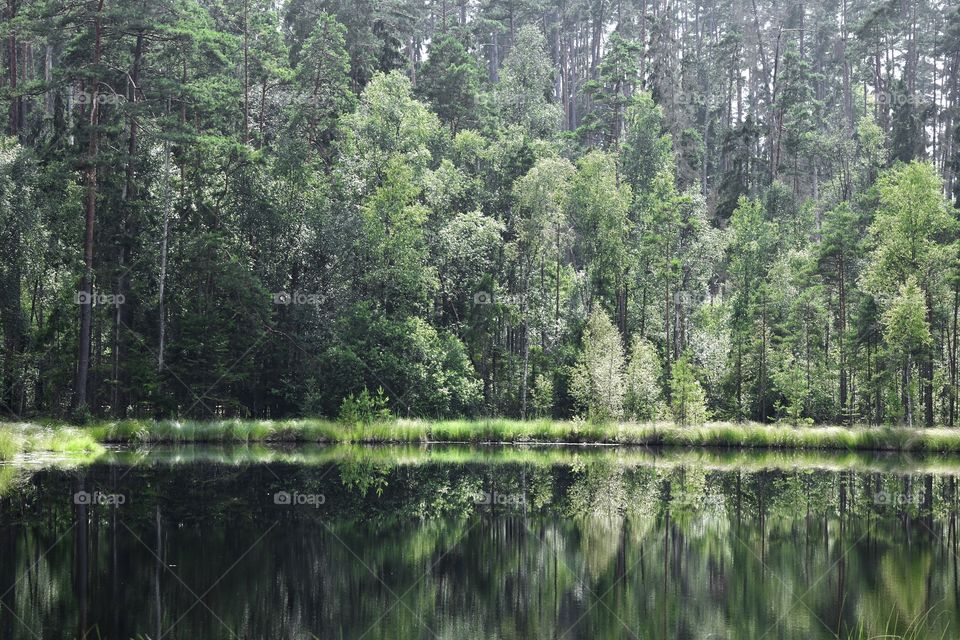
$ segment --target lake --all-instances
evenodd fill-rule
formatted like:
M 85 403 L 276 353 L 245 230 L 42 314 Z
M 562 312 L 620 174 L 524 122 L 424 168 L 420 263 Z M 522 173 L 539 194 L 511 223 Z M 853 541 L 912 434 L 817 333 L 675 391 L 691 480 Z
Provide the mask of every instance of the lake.
M 763 639 L 868 638 L 883 634 L 914 638 L 960 638 L 957 523 L 959 459 L 869 455 L 720 452 L 580 447 L 373 447 L 223 448 L 195 446 L 112 452 L 91 461 L 28 458 L 0 467 L 0 638 L 7 639 L 444 639 Z

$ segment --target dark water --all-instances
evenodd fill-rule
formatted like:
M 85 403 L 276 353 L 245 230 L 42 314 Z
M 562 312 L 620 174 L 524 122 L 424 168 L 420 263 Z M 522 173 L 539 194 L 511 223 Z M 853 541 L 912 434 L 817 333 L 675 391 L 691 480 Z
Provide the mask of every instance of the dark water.
M 737 456 L 667 456 L 607 450 L 354 449 L 238 452 L 199 449 L 108 457 L 88 465 L 0 466 L 0 638 L 211 639 L 243 638 L 422 639 L 791 638 L 867 638 L 886 633 L 915 638 L 960 638 L 960 589 L 957 570 L 957 466 L 927 461 Z

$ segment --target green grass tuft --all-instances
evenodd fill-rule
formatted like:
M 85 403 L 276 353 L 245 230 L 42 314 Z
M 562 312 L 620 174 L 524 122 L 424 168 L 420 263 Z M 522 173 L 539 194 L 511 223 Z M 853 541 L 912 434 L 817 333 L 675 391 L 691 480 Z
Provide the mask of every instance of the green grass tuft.
M 6 430 L 0 430 L 0 461 L 7 461 L 12 459 L 20 452 L 21 448 L 20 439 L 12 433 Z
M 91 431 L 63 425 L 43 425 L 28 423 L 0 423 L 0 461 L 13 459 L 16 455 L 22 453 L 49 452 L 74 456 L 99 455 L 106 450 Z
M 693 427 L 682 427 L 669 423 L 619 423 L 599 424 L 577 421 L 488 419 L 435 421 L 402 419 L 375 423 L 347 423 L 316 419 L 195 421 L 189 420 L 128 420 L 105 422 L 80 429 L 49 423 L 42 425 L 16 425 L 4 431 L 28 440 L 24 449 L 66 452 L 91 452 L 101 443 L 135 444 L 170 443 L 246 444 L 251 443 L 509 443 L 594 444 L 765 449 L 896 451 L 924 453 L 960 452 L 960 429 L 914 429 L 887 427 L 792 427 L 777 425 L 714 423 Z M 7 436 L 7 454 L 15 447 Z

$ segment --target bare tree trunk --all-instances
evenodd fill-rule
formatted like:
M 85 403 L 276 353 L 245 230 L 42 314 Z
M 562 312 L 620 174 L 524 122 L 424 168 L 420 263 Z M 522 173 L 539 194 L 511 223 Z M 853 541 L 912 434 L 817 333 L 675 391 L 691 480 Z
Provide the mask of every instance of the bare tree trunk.
M 248 16 L 249 4 L 248 0 L 244 0 L 243 13 L 243 91 L 244 95 L 243 132 L 243 143 L 247 144 L 249 140 L 248 132 L 249 126 L 249 46 L 248 41 L 249 21 Z
M 959 102 L 958 95 L 958 76 L 960 76 L 960 51 L 953 55 L 950 73 L 949 107 L 943 111 L 944 127 L 943 140 L 941 144 L 943 163 L 942 161 L 945 191 L 949 198 L 952 193 L 954 178 L 954 169 L 952 160 L 954 140 L 953 129 L 953 115 Z
M 16 32 L 11 30 L 7 37 L 8 59 L 8 73 L 9 91 L 11 95 L 9 111 L 9 132 L 11 136 L 17 137 L 21 120 L 22 98 L 17 95 L 19 62 L 18 57 L 18 45 Z M 18 9 L 17 0 L 7 0 L 6 18 L 12 22 L 16 16 Z
M 760 377 L 760 421 L 765 423 L 767 419 L 766 394 L 767 364 L 767 320 L 766 293 L 764 289 L 761 293 L 762 298 L 761 307 L 761 332 Z
M 26 330 L 21 301 L 22 278 L 21 265 L 22 256 L 19 227 L 14 226 L 12 230 L 11 247 L 13 254 L 5 279 L 0 280 L 3 289 L 0 293 L 0 322 L 3 326 L 4 350 L 2 380 L 0 380 L 0 408 L 14 415 L 21 413 L 18 407 L 18 387 L 22 389 L 22 381 L 17 383 L 18 356 L 23 349 Z
M 492 33 L 492 40 L 490 52 L 489 73 L 489 77 L 491 84 L 495 84 L 499 82 L 499 48 L 498 33 L 495 29 Z
M 99 81 L 94 77 L 91 93 L 87 166 L 84 171 L 86 192 L 86 204 L 84 250 L 84 270 L 79 297 L 81 321 L 79 341 L 79 349 L 73 403 L 74 408 L 86 407 L 87 402 L 87 390 L 91 337 L 90 332 L 93 302 L 92 295 L 94 228 L 96 213 L 97 183 L 97 161 L 99 143 L 98 126 L 98 99 Z M 102 38 L 102 15 L 104 0 L 99 0 L 94 20 L 94 47 L 92 63 L 95 72 L 100 63 Z
M 912 428 L 913 424 L 912 395 L 910 391 L 911 381 L 912 357 L 908 355 L 903 377 L 903 394 L 905 402 L 906 418 L 907 426 Z
M 932 427 L 934 422 L 933 382 L 934 363 L 934 346 L 932 343 L 926 350 L 921 367 L 922 377 L 922 394 L 924 406 L 924 422 L 926 427 Z M 931 293 L 927 291 L 926 298 L 926 308 L 928 326 L 933 327 L 933 301 Z
M 672 303 L 669 274 L 665 279 L 664 304 L 664 326 L 665 342 L 664 359 L 665 389 L 666 391 L 665 396 L 668 403 L 671 399 L 670 386 L 672 362 L 672 355 L 670 334 L 671 322 L 670 308 Z M 668 253 L 667 265 L 670 263 L 670 258 Z
M 45 45 L 44 70 L 44 80 L 46 85 L 50 87 L 53 79 L 52 75 L 53 71 L 53 46 L 49 44 Z M 55 93 L 52 89 L 48 89 L 45 94 L 44 101 L 45 115 L 52 118 L 54 116 L 55 98 Z
M 529 327 L 528 316 L 526 301 L 524 301 L 523 341 L 523 363 L 522 376 L 521 399 L 521 418 L 526 420 L 527 414 L 527 394 L 529 370 Z
M 953 427 L 955 425 L 957 401 L 957 375 L 958 367 L 957 362 L 958 348 L 958 316 L 960 316 L 960 278 L 954 284 L 954 296 L 952 326 L 952 336 L 950 344 L 950 387 L 949 418 L 949 426 Z
M 127 215 L 128 208 L 127 203 L 136 199 L 136 184 L 134 178 L 138 136 L 138 123 L 136 117 L 136 105 L 139 95 L 139 76 L 144 38 L 142 30 L 137 36 L 133 65 L 130 77 L 132 86 L 128 98 L 135 107 L 129 121 L 129 134 L 124 188 L 122 193 L 124 238 L 119 253 L 120 272 L 117 279 L 117 294 L 122 296 L 124 289 L 124 280 L 128 249 L 126 241 L 129 221 Z M 123 323 L 122 309 L 124 305 L 117 303 L 115 310 L 111 404 L 115 416 L 119 414 L 119 399 L 121 349 L 120 330 Z
M 844 419 L 847 406 L 848 397 L 845 344 L 844 340 L 846 328 L 846 295 L 843 253 L 841 250 L 838 260 L 838 270 L 839 324 L 838 339 L 840 366 L 839 375 L 840 373 L 839 392 L 841 419 Z
M 853 107 L 853 102 L 851 84 L 851 72 L 846 50 L 848 37 L 847 28 L 847 0 L 843 0 L 842 9 L 842 14 L 840 50 L 840 55 L 843 65 L 843 100 L 844 112 L 846 119 L 846 125 L 848 129 L 848 136 L 854 129 L 855 125 Z
M 162 372 L 164 365 L 165 331 L 165 301 L 164 297 L 167 266 L 167 260 L 168 240 L 171 205 L 170 148 L 170 143 L 167 139 L 164 143 L 164 203 L 163 226 L 161 244 L 158 317 L 159 327 L 158 366 L 158 373 Z

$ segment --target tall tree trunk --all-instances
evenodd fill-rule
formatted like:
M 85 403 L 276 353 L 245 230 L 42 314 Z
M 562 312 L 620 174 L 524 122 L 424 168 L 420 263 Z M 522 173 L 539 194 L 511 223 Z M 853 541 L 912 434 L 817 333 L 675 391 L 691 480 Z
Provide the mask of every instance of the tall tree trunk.
M 760 410 L 759 421 L 766 422 L 767 418 L 766 393 L 767 365 L 767 318 L 766 297 L 765 290 L 761 290 L 761 343 L 760 366 Z
M 167 268 L 167 258 L 169 227 L 171 208 L 171 194 L 170 141 L 164 140 L 164 188 L 163 219 L 161 245 L 158 303 L 158 315 L 159 335 L 157 372 L 161 374 L 164 366 L 165 334 L 165 284 Z
M 958 350 L 958 317 L 960 317 L 960 278 L 958 278 L 954 284 L 954 294 L 952 328 L 952 336 L 950 346 L 950 391 L 949 414 L 949 426 L 955 426 L 957 402 L 957 376 L 958 366 L 957 362 Z
M 851 135 L 855 127 L 852 92 L 851 85 L 851 73 L 850 66 L 847 56 L 847 42 L 848 38 L 847 25 L 847 0 L 843 0 L 842 7 L 840 50 L 839 54 L 842 60 L 843 68 L 843 103 L 845 119 L 846 119 L 845 126 L 847 130 L 847 136 Z
M 950 86 L 948 102 L 949 107 L 943 111 L 944 131 L 941 145 L 942 163 L 944 179 L 945 192 L 949 198 L 953 192 L 953 185 L 955 178 L 955 168 L 953 164 L 954 132 L 953 128 L 954 114 L 960 101 L 960 83 L 957 78 L 960 74 L 960 51 L 953 53 L 949 75 L 950 79 Z
M 249 11 L 249 0 L 244 0 L 243 11 L 243 93 L 244 97 L 243 108 L 243 138 L 242 142 L 246 145 L 249 141 L 249 41 L 249 19 L 248 15 Z
M 524 302 L 523 341 L 523 354 L 522 375 L 521 398 L 521 418 L 525 420 L 527 416 L 527 394 L 529 370 L 529 357 L 530 353 L 529 346 L 529 324 L 526 307 L 526 302 Z
M 912 356 L 908 355 L 907 357 L 903 375 L 903 392 L 904 404 L 906 412 L 906 422 L 907 426 L 912 428 L 913 424 L 913 418 L 912 395 L 910 388 L 911 384 Z
M 923 377 L 922 384 L 922 394 L 924 406 L 924 422 L 926 427 L 932 427 L 934 422 L 933 382 L 934 364 L 934 345 L 932 342 L 925 352 L 921 369 Z M 926 308 L 928 326 L 933 327 L 933 301 L 932 294 L 928 291 L 926 294 Z
M 560 283 L 561 261 L 561 233 L 559 224 L 557 224 L 556 229 L 555 243 L 556 252 L 555 275 L 555 326 L 559 328 L 560 302 Z
M 669 275 L 665 276 L 664 299 L 664 327 L 665 345 L 664 354 L 665 396 L 668 403 L 671 401 L 670 383 L 672 376 L 672 355 L 670 330 L 671 328 L 671 315 L 670 310 L 672 302 L 671 297 L 671 291 Z M 668 254 L 667 264 L 669 265 L 670 259 Z
M 17 34 L 12 28 L 7 38 L 8 60 L 8 75 L 9 91 L 11 95 L 9 110 L 9 119 L 8 126 L 9 134 L 14 137 L 18 135 L 21 120 L 22 98 L 17 94 L 19 66 Z M 18 11 L 18 0 L 8 0 L 5 14 L 11 24 Z
M 843 254 L 841 250 L 838 260 L 838 272 L 839 322 L 838 339 L 840 366 L 839 374 L 840 378 L 839 385 L 839 394 L 841 417 L 842 421 L 846 419 L 848 397 L 845 343 L 846 319 L 846 300 L 845 279 Z
M 0 380 L 0 412 L 16 416 L 21 412 L 18 389 L 22 389 L 22 382 L 17 383 L 18 371 L 22 366 L 18 363 L 20 353 L 24 350 L 24 337 L 27 332 L 21 301 L 22 278 L 21 263 L 23 257 L 19 227 L 15 225 L 11 230 L 11 259 L 4 278 L 1 282 L 3 289 L 0 293 L 0 322 L 2 322 L 4 341 L 4 350 L 2 380 Z
M 130 77 L 132 87 L 128 94 L 128 98 L 133 107 L 129 120 L 129 133 L 124 188 L 122 194 L 122 222 L 123 232 L 119 254 L 120 272 L 117 279 L 117 295 L 124 295 L 125 267 L 129 257 L 129 249 L 127 241 L 129 234 L 129 202 L 136 200 L 135 167 L 138 137 L 138 124 L 136 116 L 136 106 L 139 95 L 139 78 L 144 39 L 144 35 L 142 31 L 137 34 L 133 64 Z M 115 417 L 120 415 L 120 397 L 119 393 L 120 379 L 121 344 L 120 335 L 123 322 L 123 304 L 117 303 L 115 310 L 111 403 Z
M 494 30 L 492 33 L 492 40 L 490 48 L 489 75 L 490 83 L 496 85 L 499 81 L 499 57 L 500 53 L 499 48 L 498 31 Z
M 90 107 L 88 151 L 84 173 L 85 178 L 86 198 L 84 247 L 84 270 L 79 297 L 81 321 L 80 325 L 79 348 L 73 403 L 75 409 L 85 407 L 87 403 L 87 392 L 91 337 L 90 332 L 93 303 L 92 296 L 94 229 L 96 213 L 97 183 L 97 169 L 99 138 L 98 123 L 99 109 L 98 100 L 99 84 L 97 74 L 101 56 L 102 36 L 102 15 L 104 0 L 99 0 L 94 18 L 94 38 L 92 62 L 94 77 L 92 84 Z
M 53 56 L 54 48 L 50 43 L 45 46 L 44 67 L 44 81 L 48 88 L 52 86 L 53 76 Z M 55 99 L 56 95 L 52 87 L 45 92 L 44 101 L 45 115 L 51 119 L 54 115 Z

